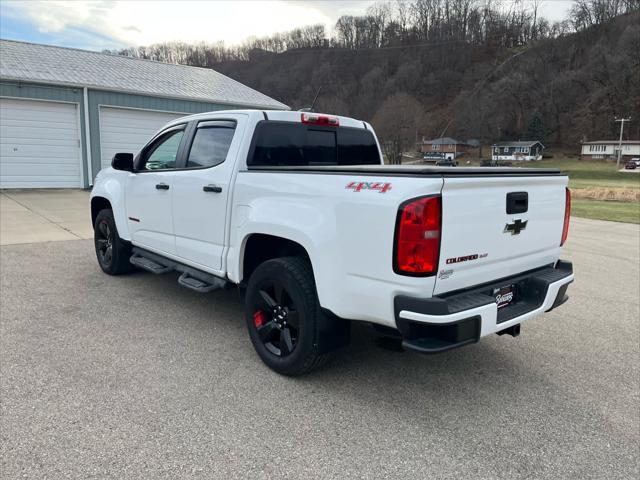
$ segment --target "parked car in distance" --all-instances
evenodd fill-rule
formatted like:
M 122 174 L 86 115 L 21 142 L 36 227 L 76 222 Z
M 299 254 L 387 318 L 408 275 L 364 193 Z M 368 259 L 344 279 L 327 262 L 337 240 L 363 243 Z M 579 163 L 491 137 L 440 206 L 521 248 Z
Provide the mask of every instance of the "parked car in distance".
M 492 333 L 519 335 L 520 324 L 566 302 L 566 289 L 574 277 L 571 263 L 560 260 L 561 248 L 568 236 L 570 205 L 567 175 L 553 169 L 444 167 L 412 165 L 385 166 L 375 133 L 368 123 L 351 118 L 306 112 L 238 110 L 204 113 L 176 119 L 158 131 L 140 151 L 115 154 L 111 168 L 100 170 L 90 196 L 96 258 L 101 269 L 110 276 L 126 273 L 135 267 L 157 274 L 179 272 L 178 284 L 202 294 L 230 286 L 238 286 L 243 298 L 248 335 L 261 361 L 280 374 L 300 375 L 322 365 L 332 351 L 349 343 L 351 321 L 369 322 L 401 338 L 404 348 L 423 353 L 435 353 L 470 344 Z
M 640 168 L 640 158 L 633 158 L 629 160 L 628 160 L 625 165 L 625 169 L 630 170 Z
M 444 159 L 436 161 L 435 165 L 438 166 L 442 166 L 453 167 L 457 166 L 457 162 L 455 160 L 449 159 Z

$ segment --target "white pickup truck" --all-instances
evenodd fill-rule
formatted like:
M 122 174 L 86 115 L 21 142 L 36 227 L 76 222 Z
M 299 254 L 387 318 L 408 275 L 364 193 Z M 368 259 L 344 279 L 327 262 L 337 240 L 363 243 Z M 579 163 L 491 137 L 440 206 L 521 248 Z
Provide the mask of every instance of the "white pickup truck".
M 388 334 L 400 337 L 404 348 L 431 354 L 472 343 L 491 333 L 518 335 L 521 323 L 565 303 L 567 286 L 573 279 L 572 264 L 558 259 L 568 233 L 570 204 L 567 176 L 556 170 L 513 168 L 462 168 L 383 165 L 379 144 L 369 123 L 350 118 L 303 112 L 250 110 L 203 113 L 174 120 L 159 131 L 135 157 L 132 153 L 115 154 L 111 167 L 99 172 L 90 198 L 97 259 L 103 271 L 114 276 L 138 267 L 157 274 L 178 271 L 180 285 L 205 293 L 236 283 L 243 291 L 249 336 L 260 358 L 271 368 L 285 375 L 300 375 L 322 364 L 331 351 L 349 342 L 350 320 L 366 321 Z

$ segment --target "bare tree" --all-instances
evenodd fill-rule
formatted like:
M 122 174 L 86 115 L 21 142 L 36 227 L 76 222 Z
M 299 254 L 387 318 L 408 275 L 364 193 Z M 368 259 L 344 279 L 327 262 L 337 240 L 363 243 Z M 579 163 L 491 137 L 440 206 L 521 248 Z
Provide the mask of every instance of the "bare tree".
M 401 164 L 403 153 L 414 149 L 418 129 L 422 119 L 423 113 L 420 103 L 413 97 L 405 93 L 396 93 L 385 100 L 374 116 L 372 122 L 380 139 L 386 158 L 390 164 Z

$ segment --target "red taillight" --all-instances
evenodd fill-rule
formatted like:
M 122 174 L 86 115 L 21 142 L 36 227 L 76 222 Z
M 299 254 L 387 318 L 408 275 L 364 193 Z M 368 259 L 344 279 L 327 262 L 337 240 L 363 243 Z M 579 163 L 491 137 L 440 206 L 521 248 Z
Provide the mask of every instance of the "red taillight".
M 420 276 L 426 276 L 434 274 L 437 270 L 439 257 L 441 230 L 441 196 L 430 196 L 408 201 L 400 207 L 397 220 L 395 246 L 394 271 L 400 274 Z
M 301 113 L 301 119 L 302 123 L 306 124 L 337 127 L 339 126 L 339 119 L 333 116 L 321 115 L 313 113 Z
M 565 208 L 563 229 L 562 234 L 560 246 L 564 245 L 566 241 L 568 236 L 570 219 L 571 207 L 571 195 L 570 190 L 566 187 L 565 202 Z

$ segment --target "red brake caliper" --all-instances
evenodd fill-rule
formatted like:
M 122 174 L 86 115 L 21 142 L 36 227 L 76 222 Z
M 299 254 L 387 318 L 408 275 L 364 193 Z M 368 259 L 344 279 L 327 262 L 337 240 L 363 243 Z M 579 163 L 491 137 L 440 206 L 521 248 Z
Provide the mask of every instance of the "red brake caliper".
M 253 315 L 255 327 L 258 328 L 262 326 L 265 320 L 265 316 L 263 311 L 261 310 L 256 310 Z

